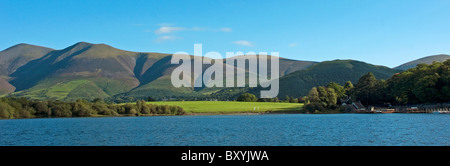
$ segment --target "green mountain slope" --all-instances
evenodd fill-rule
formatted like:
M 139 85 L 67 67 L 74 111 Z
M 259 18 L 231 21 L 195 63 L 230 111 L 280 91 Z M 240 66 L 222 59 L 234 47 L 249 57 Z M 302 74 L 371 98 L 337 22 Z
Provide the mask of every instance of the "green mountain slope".
M 450 58 L 450 56 L 448 55 L 442 54 L 440 55 L 436 55 L 424 57 L 419 59 L 408 62 L 394 68 L 394 69 L 405 70 L 416 67 L 418 63 L 419 64 L 424 63 L 429 64 L 433 64 L 431 63 L 435 61 L 439 62 L 443 62 Z
M 5 76 L 9 75 L 17 70 L 17 69 L 31 61 L 41 57 L 54 50 L 49 48 L 44 47 L 27 44 L 18 44 L 0 52 L 0 76 Z
M 196 88 L 192 87 L 174 88 L 171 83 L 170 77 L 173 70 L 179 65 L 170 64 L 171 54 L 133 52 L 117 49 L 108 45 L 80 42 L 61 50 L 57 50 L 26 44 L 17 45 L 0 52 L 0 95 L 20 96 L 37 99 L 75 100 L 81 98 L 87 99 L 102 98 L 122 99 L 125 101 L 129 99 L 143 99 L 148 97 L 161 98 L 171 97 L 194 98 L 217 97 L 221 99 L 230 99 L 234 96 L 247 91 L 258 94 L 260 89 L 256 88 Z M 280 58 L 280 90 L 279 97 L 283 98 L 287 95 L 296 97 L 305 95 L 311 87 L 325 85 L 332 81 L 342 84 L 349 80 L 355 83 L 357 79 L 368 72 L 374 73 L 377 78 L 387 78 L 399 71 L 381 66 L 377 66 L 358 61 L 344 60 L 327 61 L 321 63 Z M 249 71 L 234 65 L 236 71 Z M 202 65 L 204 71 L 212 65 Z M 238 59 L 243 57 L 234 57 Z
M 297 71 L 285 76 L 280 78 L 280 91 L 278 96 L 283 98 L 287 95 L 296 97 L 303 96 L 307 95 L 310 89 L 315 86 L 324 86 L 331 82 L 336 82 L 342 85 L 347 81 L 352 81 L 350 82 L 356 83 L 359 78 L 368 72 L 372 72 L 377 78 L 382 79 L 386 79 L 390 77 L 394 74 L 401 71 L 388 68 L 388 67 L 372 65 L 367 63 L 351 60 L 336 60 L 332 61 L 327 61 L 316 64 L 308 69 Z
M 188 96 L 193 97 L 199 97 L 213 93 L 225 88 L 195 88 L 191 87 L 183 88 L 174 88 L 171 83 L 170 77 L 172 72 L 178 65 L 174 65 L 169 62 L 173 56 L 169 54 L 151 53 L 145 53 L 133 52 L 117 49 L 105 44 L 93 44 L 85 42 L 80 42 L 64 49 L 58 50 L 26 44 L 20 44 L 9 48 L 0 52 L 0 95 L 8 94 L 11 96 L 43 99 L 74 100 L 80 98 L 90 99 L 99 98 L 131 97 L 136 98 L 179 96 L 184 97 Z M 315 62 L 293 60 L 280 58 L 280 76 L 312 66 Z M 238 71 L 247 70 L 239 68 L 235 64 L 234 68 Z M 212 65 L 203 65 L 203 71 L 204 71 Z
M 0 95 L 8 94 L 14 92 L 15 88 L 15 87 L 10 84 L 9 82 L 4 79 L 0 77 Z
M 28 63 L 20 67 L 13 73 L 9 75 L 12 78 L 10 83 L 16 87 L 17 92 L 12 95 L 16 96 L 20 96 L 43 99 L 51 98 L 58 99 L 70 99 L 83 98 L 90 99 L 98 97 L 106 98 L 116 94 L 125 92 L 139 85 L 139 81 L 134 76 L 135 57 L 140 54 L 121 50 L 102 44 L 92 44 L 84 42 L 80 42 L 65 49 L 52 51 L 43 56 Z

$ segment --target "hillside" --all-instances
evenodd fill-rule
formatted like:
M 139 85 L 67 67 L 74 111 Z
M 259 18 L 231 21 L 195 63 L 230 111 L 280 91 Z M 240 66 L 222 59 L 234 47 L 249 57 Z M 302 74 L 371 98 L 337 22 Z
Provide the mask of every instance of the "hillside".
M 98 97 L 103 98 L 110 97 L 117 94 L 126 92 L 138 86 L 140 83 L 139 79 L 144 72 L 149 67 L 148 63 L 152 63 L 152 58 L 157 58 L 158 60 L 162 57 L 169 56 L 166 54 L 153 54 L 151 58 L 147 58 L 148 54 L 145 54 L 120 50 L 104 44 L 94 44 L 81 42 L 64 49 L 52 51 L 37 59 L 22 66 L 13 73 L 8 76 L 11 77 L 10 84 L 16 87 L 16 92 L 11 95 L 16 96 L 20 96 L 41 99 L 67 99 L 71 100 L 79 98 L 93 99 Z M 136 59 L 140 59 L 138 66 Z
M 448 55 L 443 54 L 439 55 L 436 55 L 424 57 L 419 59 L 408 62 L 398 66 L 393 69 L 405 70 L 416 67 L 418 63 L 419 64 L 424 63 L 429 64 L 433 64 L 431 63 L 435 61 L 439 62 L 443 62 L 450 58 L 450 56 Z
M 26 44 L 18 44 L 0 52 L 0 95 L 5 95 L 38 99 L 74 100 L 82 98 L 91 100 L 95 98 L 106 98 L 116 101 L 128 101 L 138 99 L 144 99 L 150 96 L 157 99 L 170 98 L 184 98 L 194 99 L 217 98 L 222 100 L 231 99 L 244 92 L 249 92 L 259 95 L 260 88 L 196 88 L 192 87 L 176 88 L 171 85 L 171 73 L 178 65 L 170 64 L 171 54 L 133 52 L 118 49 L 105 44 L 95 44 L 84 42 L 80 42 L 61 50 Z M 352 60 L 338 60 L 321 62 L 299 61 L 280 57 L 279 61 L 280 89 L 279 98 L 283 98 L 287 95 L 297 97 L 306 95 L 310 88 L 317 86 L 322 86 L 332 81 L 342 84 L 347 81 L 355 82 L 364 74 L 371 72 L 379 79 L 385 79 L 406 68 L 422 63 L 432 63 L 432 61 L 442 61 L 450 57 L 446 55 L 437 55 L 423 58 L 403 64 L 393 69 Z M 235 71 L 244 71 L 248 73 L 248 69 L 241 69 L 235 63 L 233 67 Z M 212 65 L 203 65 L 203 72 Z M 234 59 L 244 58 L 242 56 L 238 56 Z M 193 65 L 193 55 L 191 61 Z M 270 65 L 268 67 L 270 74 Z
M 0 79 L 0 95 L 2 95 L 14 92 L 15 88 L 15 87 L 10 84 L 5 79 L 1 78 Z
M 279 57 L 279 75 L 280 77 L 291 73 L 296 71 L 305 69 L 319 62 L 308 61 L 294 60 L 281 57 Z M 267 67 L 268 73 L 269 75 L 271 70 L 270 67 L 270 57 L 273 57 L 269 55 L 268 56 L 268 65 Z M 241 55 L 242 56 L 236 56 L 232 58 L 234 59 L 241 59 L 245 57 Z M 224 63 L 228 59 L 223 59 Z M 259 56 L 255 59 L 259 60 Z M 237 64 L 235 64 L 235 67 L 237 67 Z M 247 64 L 245 65 L 248 65 L 248 61 Z
M 170 62 L 172 55 L 168 54 L 132 52 L 118 49 L 105 44 L 95 44 L 84 42 L 80 42 L 64 49 L 58 50 L 26 44 L 20 44 L 9 48 L 0 52 L 0 95 L 7 94 L 11 96 L 41 99 L 75 100 L 79 98 L 91 99 L 98 98 L 117 98 L 127 100 L 135 98 L 146 98 L 149 96 L 160 98 L 173 96 L 182 97 L 201 97 L 215 92 L 224 88 L 176 88 L 172 87 L 170 78 L 172 71 L 179 65 L 172 65 Z M 301 61 L 280 58 L 280 76 L 304 69 L 316 63 L 317 62 Z M 207 68 L 212 65 L 203 65 L 203 71 Z M 245 70 L 234 66 L 235 70 Z
M 4 50 L 0 52 L 0 76 L 6 76 L 13 73 L 14 72 L 20 67 L 35 59 L 40 58 L 50 52 L 54 50 L 53 49 L 44 47 L 27 44 L 20 44 L 13 46 Z
M 350 81 L 355 84 L 359 78 L 365 74 L 371 72 L 379 79 L 386 79 L 390 77 L 394 74 L 401 71 L 397 70 L 391 69 L 387 67 L 374 65 L 363 62 L 351 60 L 336 60 L 332 61 L 327 61 L 319 63 L 307 69 L 294 72 L 281 78 L 280 79 L 280 88 L 279 97 L 283 98 L 287 95 L 295 97 L 303 96 L 307 95 L 308 91 L 315 86 L 323 86 L 333 81 L 343 85 L 346 81 Z

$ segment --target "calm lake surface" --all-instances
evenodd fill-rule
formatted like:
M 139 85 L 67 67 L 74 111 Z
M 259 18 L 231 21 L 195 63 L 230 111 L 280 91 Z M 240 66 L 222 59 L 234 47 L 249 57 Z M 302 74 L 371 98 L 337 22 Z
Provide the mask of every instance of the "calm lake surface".
M 74 145 L 72 146 L 99 145 L 111 146 L 116 145 L 158 146 L 187 145 L 238 146 L 288 146 L 292 145 L 299 146 L 316 145 L 320 146 L 337 145 L 362 145 L 377 146 L 381 145 L 410 146 L 416 145 L 421 146 L 430 146 L 439 145 L 448 146 L 450 142 L 450 114 L 325 114 L 319 115 L 297 114 L 286 114 L 282 115 L 229 115 L 207 116 L 168 116 L 146 117 L 117 117 L 95 118 L 64 118 L 32 119 L 0 120 L 0 145 L 4 146 L 13 145 L 54 146 Z

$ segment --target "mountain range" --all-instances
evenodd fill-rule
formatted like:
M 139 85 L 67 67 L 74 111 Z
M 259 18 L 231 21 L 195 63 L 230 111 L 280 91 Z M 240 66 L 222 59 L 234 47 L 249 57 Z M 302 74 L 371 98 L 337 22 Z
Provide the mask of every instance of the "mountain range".
M 234 91 L 237 88 L 196 88 L 192 87 L 174 88 L 171 83 L 171 73 L 178 65 L 170 63 L 173 54 L 135 52 L 118 49 L 105 44 L 93 44 L 85 42 L 80 42 L 61 50 L 27 44 L 19 44 L 6 49 L 0 52 L 0 95 L 38 99 L 75 100 L 81 98 L 91 100 L 97 98 L 117 99 L 121 101 L 126 101 L 150 97 L 157 98 L 173 97 L 184 98 L 202 98 Z M 374 73 L 376 77 L 385 79 L 400 71 L 413 67 L 419 63 L 430 63 L 434 61 L 443 61 L 450 58 L 447 54 L 422 58 L 415 61 L 409 62 L 392 69 L 387 67 L 374 65 L 363 62 L 351 60 L 339 60 L 320 62 L 304 61 L 280 58 L 279 63 L 280 95 L 299 96 L 305 95 L 311 87 L 325 84 L 331 81 L 337 82 L 342 84 L 346 81 L 356 82 L 359 77 L 369 72 Z M 236 92 L 251 91 L 258 88 L 238 88 Z M 231 66 L 237 70 L 250 71 L 235 66 Z M 204 65 L 203 70 L 212 65 Z

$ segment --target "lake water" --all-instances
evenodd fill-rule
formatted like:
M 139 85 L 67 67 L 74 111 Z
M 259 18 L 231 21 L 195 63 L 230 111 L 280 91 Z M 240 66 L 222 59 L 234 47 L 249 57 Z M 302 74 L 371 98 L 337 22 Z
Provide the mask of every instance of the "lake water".
M 155 146 L 161 145 L 168 146 L 177 145 L 247 146 L 288 146 L 293 145 L 298 146 L 317 145 L 321 146 L 336 145 L 363 145 L 376 146 L 383 145 L 408 146 L 413 145 L 426 146 L 441 145 L 448 146 L 450 142 L 450 114 L 323 114 L 319 115 L 297 114 L 284 114 L 282 115 L 231 115 L 209 116 L 166 116 L 144 117 L 117 117 L 95 118 L 65 118 L 31 119 L 0 120 L 0 145 L 35 145 L 39 146 L 68 145 L 78 146 L 91 145 L 136 145 Z

